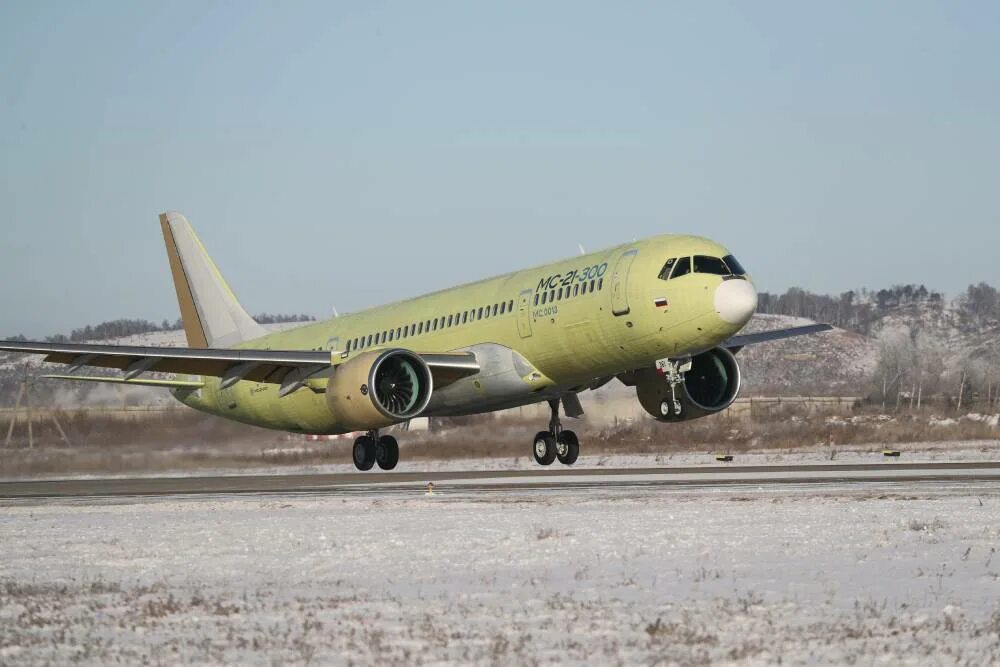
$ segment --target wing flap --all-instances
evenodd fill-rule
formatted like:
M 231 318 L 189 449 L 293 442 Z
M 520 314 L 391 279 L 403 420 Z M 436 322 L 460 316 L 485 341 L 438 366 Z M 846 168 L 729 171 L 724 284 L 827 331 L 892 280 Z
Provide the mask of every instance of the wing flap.
M 88 382 L 121 384 L 139 386 L 198 389 L 204 387 L 204 382 L 192 381 L 168 380 L 146 379 L 140 378 L 130 379 L 115 377 L 64 375 L 53 374 L 40 376 L 45 379 L 52 379 L 82 381 Z

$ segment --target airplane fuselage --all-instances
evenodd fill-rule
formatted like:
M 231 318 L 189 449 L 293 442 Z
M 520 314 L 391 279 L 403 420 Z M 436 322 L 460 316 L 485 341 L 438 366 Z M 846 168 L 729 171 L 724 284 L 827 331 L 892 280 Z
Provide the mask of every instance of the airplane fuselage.
M 705 257 L 720 259 L 730 254 L 723 246 L 701 237 L 665 235 L 619 246 L 271 334 L 240 345 L 251 349 L 328 350 L 346 360 L 371 350 L 401 348 L 420 353 L 470 351 L 476 355 L 481 372 L 435 389 L 425 415 L 469 414 L 519 406 L 595 386 L 616 375 L 652 365 L 656 359 L 685 357 L 713 348 L 739 331 L 751 317 L 757 301 L 749 277 L 694 271 L 668 280 L 661 276 L 668 259 Z M 277 384 L 241 381 L 223 390 L 219 378 L 206 376 L 202 390 L 175 389 L 174 395 L 188 406 L 224 417 L 269 428 L 310 433 L 335 433 L 349 430 L 333 420 L 319 385 L 279 398 Z

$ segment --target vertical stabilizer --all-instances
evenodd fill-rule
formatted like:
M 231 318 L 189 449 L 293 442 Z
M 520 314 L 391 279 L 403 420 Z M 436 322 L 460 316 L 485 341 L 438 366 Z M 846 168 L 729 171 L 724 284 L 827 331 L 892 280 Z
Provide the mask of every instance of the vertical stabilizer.
M 185 217 L 179 213 L 167 212 L 159 216 L 188 345 L 194 348 L 227 347 L 263 336 L 267 333 L 242 307 Z

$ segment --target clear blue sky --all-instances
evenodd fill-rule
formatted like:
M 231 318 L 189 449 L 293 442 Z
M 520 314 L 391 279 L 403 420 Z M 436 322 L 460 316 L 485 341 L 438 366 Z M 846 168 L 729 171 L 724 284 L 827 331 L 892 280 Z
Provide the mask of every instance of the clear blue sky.
M 916 281 L 955 294 L 970 282 L 996 279 L 1000 226 L 1000 6 L 994 2 L 801 3 L 415 2 L 385 3 L 21 2 L 0 3 L 0 333 L 38 336 L 117 317 L 174 318 L 178 315 L 156 217 L 164 209 L 185 212 L 249 311 L 328 313 L 352 310 L 519 268 L 657 233 L 699 233 L 729 245 L 765 291 L 796 285 L 821 292 Z

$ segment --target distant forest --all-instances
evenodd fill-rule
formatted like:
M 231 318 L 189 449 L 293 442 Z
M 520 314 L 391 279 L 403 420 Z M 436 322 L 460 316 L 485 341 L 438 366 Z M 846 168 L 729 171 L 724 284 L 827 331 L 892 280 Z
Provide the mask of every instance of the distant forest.
M 950 301 L 946 300 L 941 292 L 930 290 L 923 285 L 896 285 L 886 289 L 872 290 L 864 289 L 848 291 L 836 296 L 814 293 L 794 286 L 781 294 L 760 292 L 757 313 L 794 316 L 830 323 L 838 327 L 868 335 L 882 318 L 895 311 L 910 309 L 941 311 L 951 308 L 958 316 L 958 321 L 970 327 L 997 326 L 1000 321 L 1000 291 L 984 282 L 969 286 L 961 295 Z M 67 335 L 59 334 L 44 338 L 50 342 L 74 342 L 117 338 L 152 332 L 182 329 L 181 319 L 171 322 L 165 319 L 159 324 L 141 319 L 119 319 L 75 329 Z M 262 313 L 253 318 L 261 324 L 316 321 L 314 317 L 304 314 L 276 314 Z M 28 340 L 23 336 L 13 336 L 10 340 Z
M 836 296 L 816 294 L 794 286 L 782 294 L 760 293 L 757 312 L 763 314 L 776 314 L 800 317 L 833 324 L 838 327 L 869 335 L 876 323 L 886 315 L 902 309 L 916 308 L 942 311 L 947 308 L 953 309 L 959 317 L 959 321 L 974 327 L 995 326 L 1000 319 L 1000 292 L 989 284 L 982 282 L 970 286 L 961 294 L 950 302 L 946 301 L 942 293 L 929 290 L 923 285 L 898 285 L 875 291 L 865 289 L 848 291 Z
M 172 322 L 164 320 L 159 324 L 143 319 L 118 319 L 72 330 L 69 335 L 61 334 L 46 337 L 44 341 L 59 343 L 111 339 L 153 332 L 177 330 L 184 328 L 180 318 Z M 304 314 L 274 314 L 264 313 L 253 317 L 259 324 L 269 324 L 295 322 L 306 322 L 315 321 L 315 317 Z M 24 335 L 17 335 L 8 340 L 28 341 Z

